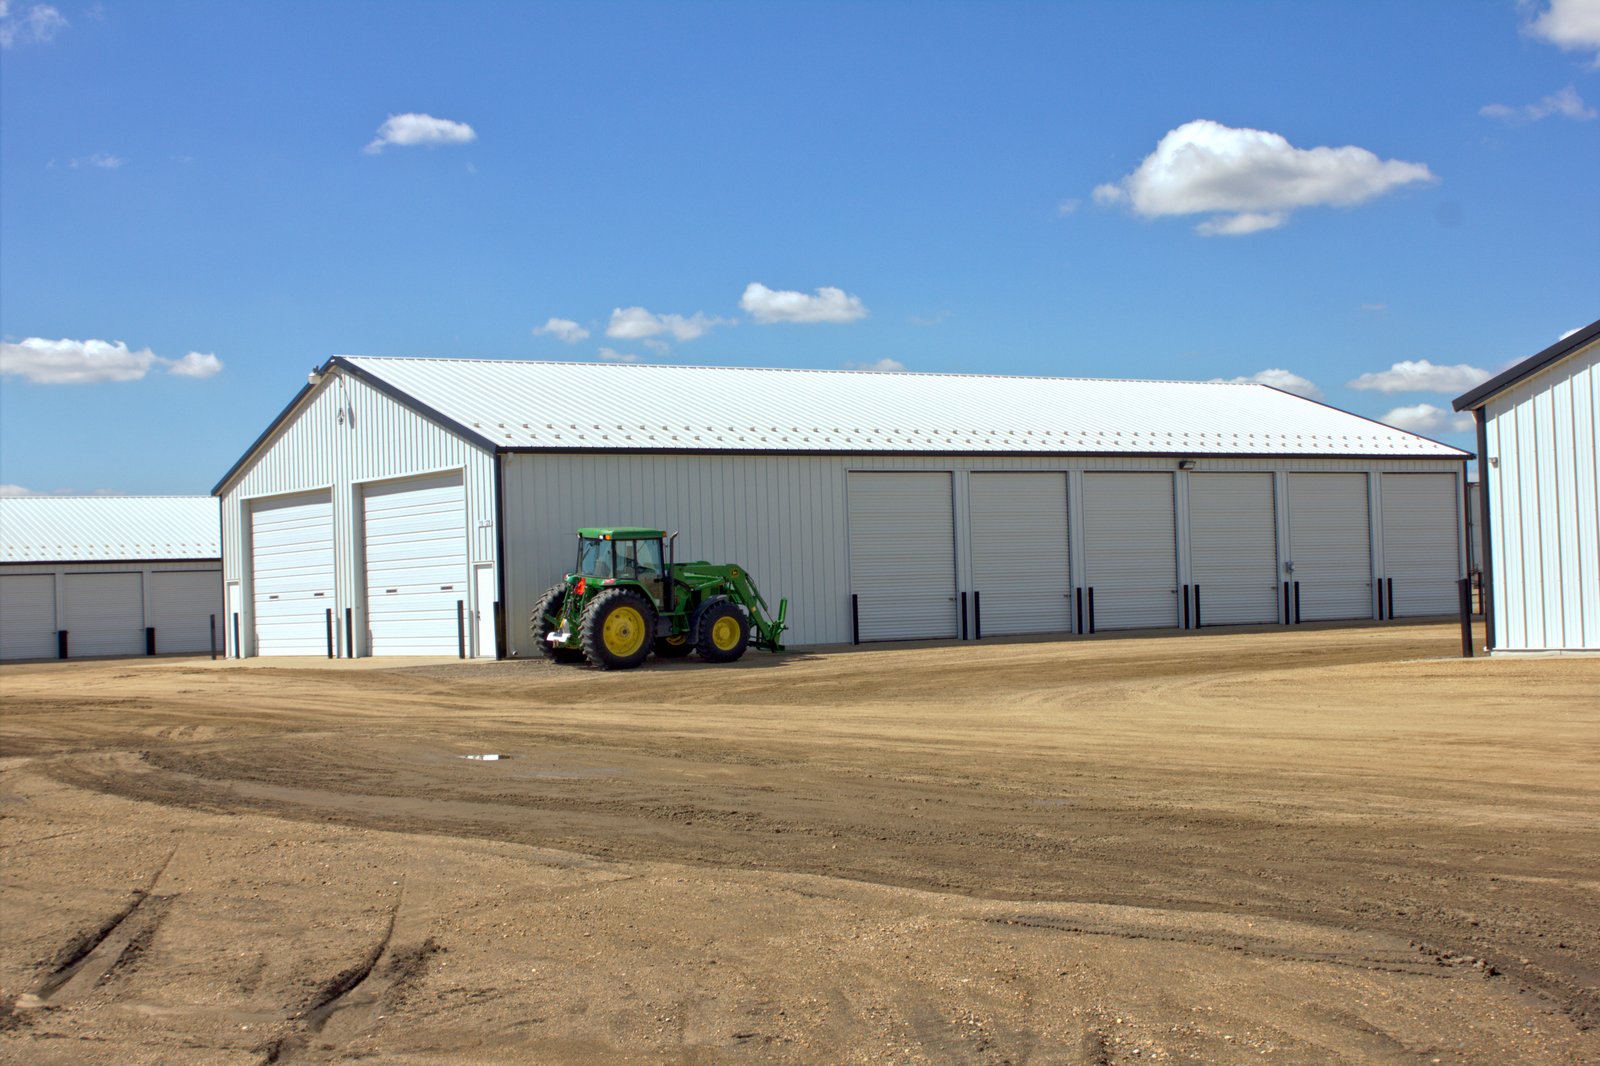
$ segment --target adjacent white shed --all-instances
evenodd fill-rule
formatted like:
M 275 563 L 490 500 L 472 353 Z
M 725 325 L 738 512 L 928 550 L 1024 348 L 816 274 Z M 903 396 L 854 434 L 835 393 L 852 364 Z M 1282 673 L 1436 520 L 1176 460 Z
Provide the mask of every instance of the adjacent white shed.
M 219 504 L 212 497 L 14 497 L 0 499 L 0 660 L 206 652 L 210 649 L 214 624 L 220 644 L 222 616 Z
M 742 562 L 771 599 L 789 597 L 793 644 L 1256 623 L 1447 613 L 1466 563 L 1461 519 L 1465 452 L 1261 385 L 400 358 L 337 357 L 325 365 L 213 490 L 222 498 L 230 653 L 534 655 L 526 625 L 537 596 L 573 565 L 575 529 L 601 523 L 681 530 L 677 558 Z
M 1487 593 L 1488 645 L 1491 652 L 1600 651 L 1600 408 L 1600 321 L 1594 322 L 1454 400 L 1456 410 L 1472 410 L 1477 423 L 1480 459 L 1481 544 Z

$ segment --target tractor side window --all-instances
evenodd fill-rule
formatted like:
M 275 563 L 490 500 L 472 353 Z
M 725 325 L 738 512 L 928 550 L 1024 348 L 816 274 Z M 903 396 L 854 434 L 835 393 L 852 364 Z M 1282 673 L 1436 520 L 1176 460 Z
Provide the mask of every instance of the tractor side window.
M 639 580 L 646 580 L 659 577 L 663 571 L 661 542 L 656 540 L 641 540 L 636 542 L 636 556 Z
M 634 580 L 647 580 L 653 577 L 658 577 L 661 569 L 660 542 L 652 540 L 618 540 L 617 545 L 617 577 Z

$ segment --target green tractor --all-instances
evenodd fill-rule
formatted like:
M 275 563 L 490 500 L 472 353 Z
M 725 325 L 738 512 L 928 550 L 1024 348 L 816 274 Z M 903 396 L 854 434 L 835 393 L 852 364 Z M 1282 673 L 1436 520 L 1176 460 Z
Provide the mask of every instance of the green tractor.
M 532 614 L 530 631 L 543 654 L 557 662 L 587 661 L 605 670 L 639 667 L 653 649 L 660 658 L 680 658 L 696 651 L 704 661 L 722 663 L 738 660 L 751 644 L 775 652 L 782 650 L 779 638 L 786 626 L 787 599 L 781 600 L 776 619 L 768 619 L 768 607 L 744 567 L 702 562 L 675 563 L 672 558 L 676 532 L 669 537 L 662 530 L 623 527 L 580 529 L 577 569 L 544 593 Z

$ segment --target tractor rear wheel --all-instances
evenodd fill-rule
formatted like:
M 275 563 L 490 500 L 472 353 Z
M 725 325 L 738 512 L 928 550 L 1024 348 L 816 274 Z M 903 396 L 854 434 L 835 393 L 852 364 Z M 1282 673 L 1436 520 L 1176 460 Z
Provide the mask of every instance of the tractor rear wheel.
M 630 589 L 611 589 L 595 597 L 585 611 L 580 629 L 580 641 L 585 657 L 594 665 L 603 669 L 629 669 L 639 666 L 648 656 L 651 650 L 655 625 L 655 611 L 644 596 Z
M 725 597 L 717 597 L 705 604 L 699 612 L 696 647 L 701 658 L 709 662 L 722 663 L 737 661 L 745 652 L 749 644 L 750 626 L 748 615 L 744 609 Z
M 682 658 L 687 656 L 696 649 L 690 633 L 655 638 L 654 651 L 659 658 L 668 659 Z
M 551 644 L 546 637 L 560 625 L 560 615 L 568 588 L 563 582 L 546 590 L 541 596 L 533 612 L 530 629 L 534 641 L 544 657 L 558 663 L 574 663 L 584 661 L 582 650 Z

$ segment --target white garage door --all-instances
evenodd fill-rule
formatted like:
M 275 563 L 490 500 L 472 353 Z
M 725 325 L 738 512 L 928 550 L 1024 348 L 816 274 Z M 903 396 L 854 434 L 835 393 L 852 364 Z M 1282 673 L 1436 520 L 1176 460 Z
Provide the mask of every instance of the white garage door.
M 1395 474 L 1381 474 L 1383 553 L 1385 575 L 1392 583 L 1392 603 L 1387 606 L 1390 617 L 1453 614 L 1459 610 L 1457 581 L 1461 575 L 1459 557 L 1459 513 L 1454 474 Z
M 333 519 L 330 496 L 319 493 L 253 503 L 251 515 L 254 624 L 256 655 L 327 655 L 326 611 L 334 605 Z
M 955 583 L 953 500 L 950 474 L 942 472 L 917 473 L 851 472 L 848 477 L 851 590 L 857 597 L 861 640 L 945 638 L 957 636 L 958 620 Z
M 364 491 L 364 524 L 368 605 L 369 651 L 372 655 L 456 655 L 459 648 L 457 601 L 470 601 L 467 582 L 466 515 L 461 476 L 456 474 L 367 487 Z
M 1200 625 L 1271 623 L 1278 621 L 1279 592 L 1273 478 L 1269 473 L 1216 473 L 1192 473 L 1189 478 L 1191 573 L 1195 588 Z
M 159 654 L 208 652 L 211 646 L 211 627 L 213 616 L 216 621 L 216 640 L 221 646 L 224 622 L 221 603 L 222 589 L 220 570 L 155 572 L 151 573 L 151 624 L 155 629 L 155 647 Z
M 91 656 L 142 655 L 146 650 L 142 574 L 124 573 L 71 573 L 64 575 L 65 587 L 63 628 L 69 632 L 69 657 L 78 658 Z
M 1295 473 L 1289 475 L 1290 559 L 1295 566 L 1291 578 L 1299 584 L 1299 621 L 1370 618 L 1373 611 L 1367 476 L 1359 473 Z
M 1085 567 L 1084 585 L 1094 589 L 1094 625 L 1097 630 L 1175 626 L 1178 622 L 1175 516 L 1172 475 L 1167 473 L 1087 472 L 1083 478 L 1083 508 Z
M 49 574 L 35 575 L 0 575 L 0 659 L 56 658 L 58 652 L 54 576 Z
M 1012 473 L 974 472 L 969 484 L 974 588 L 981 597 L 975 606 L 983 635 L 1064 632 L 1071 631 L 1071 589 L 1068 557 L 1067 480 L 1063 473 Z

